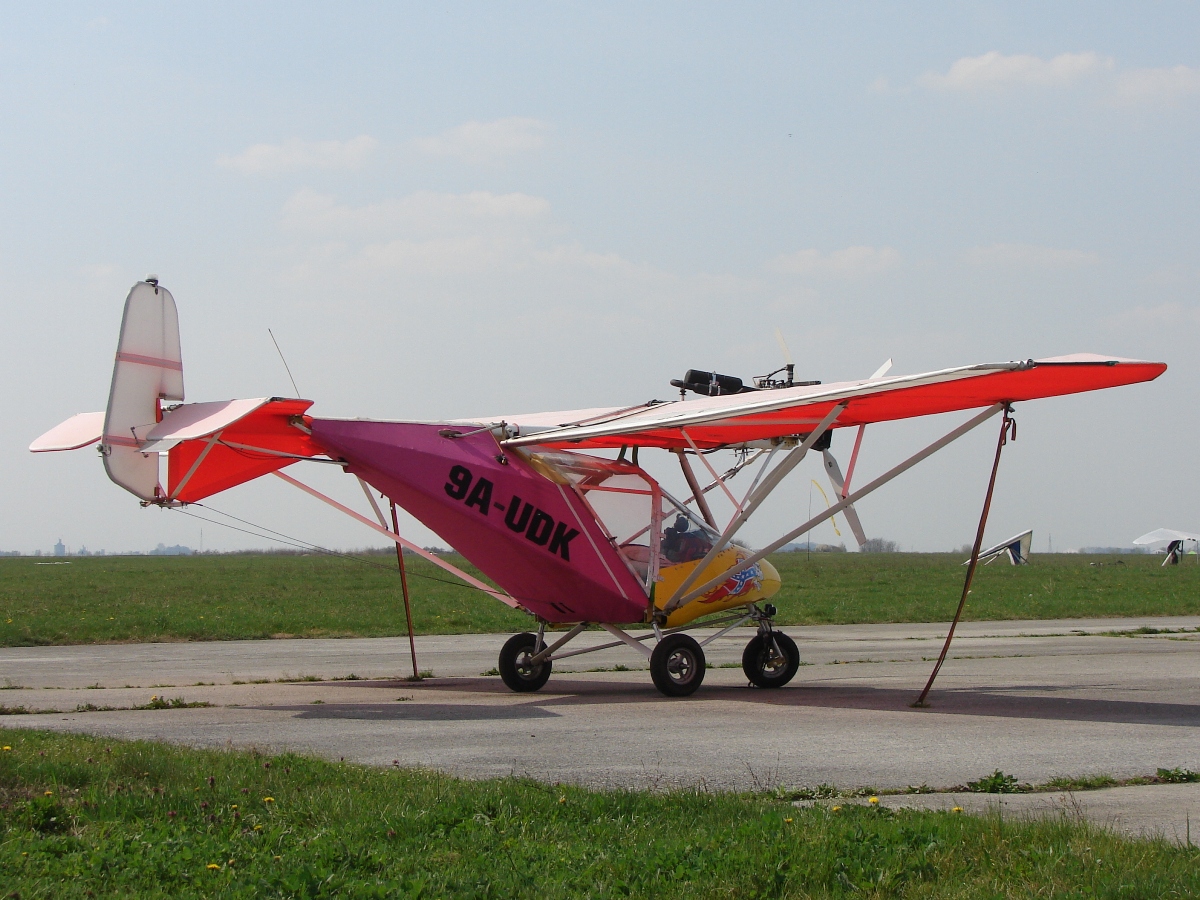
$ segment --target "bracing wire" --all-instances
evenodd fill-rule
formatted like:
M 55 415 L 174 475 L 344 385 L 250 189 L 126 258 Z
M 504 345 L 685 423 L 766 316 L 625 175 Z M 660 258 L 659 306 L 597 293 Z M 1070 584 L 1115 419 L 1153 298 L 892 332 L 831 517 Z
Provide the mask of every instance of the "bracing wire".
M 301 550 L 308 550 L 332 557 L 356 562 L 390 572 L 397 571 L 392 568 L 359 556 L 342 553 L 296 538 L 227 513 L 205 504 L 193 503 L 192 506 L 198 506 L 212 513 L 227 517 L 248 526 L 256 531 L 238 527 L 226 522 L 201 516 L 182 508 L 174 508 L 175 511 L 192 518 L 267 540 L 275 540 Z M 409 572 L 414 577 L 473 591 L 478 589 L 464 583 L 417 572 Z

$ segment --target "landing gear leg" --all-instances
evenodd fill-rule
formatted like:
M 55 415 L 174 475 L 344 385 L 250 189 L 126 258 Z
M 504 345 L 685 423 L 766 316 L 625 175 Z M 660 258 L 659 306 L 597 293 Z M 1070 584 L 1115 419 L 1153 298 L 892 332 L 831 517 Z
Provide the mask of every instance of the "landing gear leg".
M 751 684 L 761 688 L 779 688 L 790 682 L 798 670 L 800 659 L 798 647 L 792 639 L 780 631 L 774 629 L 770 618 L 774 613 L 774 607 L 769 605 L 765 609 L 766 614 L 759 622 L 759 632 L 747 645 L 743 653 L 742 662 L 743 671 Z

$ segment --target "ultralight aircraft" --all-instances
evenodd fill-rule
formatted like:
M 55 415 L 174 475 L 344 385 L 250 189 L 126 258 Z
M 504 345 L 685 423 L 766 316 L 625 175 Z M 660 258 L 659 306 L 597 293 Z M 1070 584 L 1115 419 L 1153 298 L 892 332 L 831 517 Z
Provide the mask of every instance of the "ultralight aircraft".
M 782 586 L 768 555 L 842 511 L 860 543 L 866 542 L 853 503 L 999 413 L 1008 418 L 1014 402 L 1151 381 L 1167 369 L 1165 364 L 1088 354 L 954 367 L 915 375 L 887 376 L 887 365 L 868 379 L 836 383 L 795 382 L 792 364 L 748 384 L 735 377 L 693 370 L 676 382 L 681 398 L 612 407 L 432 422 L 323 418 L 309 414 L 313 401 L 278 397 L 186 403 L 176 304 L 170 293 L 151 275 L 134 285 L 126 300 L 106 411 L 75 415 L 38 438 L 29 448 L 35 452 L 77 449 L 97 442 L 107 475 L 146 505 L 178 508 L 269 473 L 340 510 L 502 602 L 530 613 L 537 627 L 506 641 L 497 669 L 514 692 L 541 689 L 559 659 L 625 644 L 648 659 L 653 682 L 666 696 L 688 696 L 700 686 L 705 672 L 704 645 L 742 625 L 758 627 L 743 653 L 743 670 L 752 684 L 769 688 L 788 684 L 800 665 L 797 645 L 772 624 L 777 610 L 768 601 Z M 828 508 L 756 551 L 735 538 L 764 502 L 811 450 L 820 451 L 838 499 Z M 862 487 L 850 488 L 867 424 L 962 410 L 982 411 Z M 332 463 L 358 478 L 375 516 L 375 522 L 282 471 L 300 461 Z M 495 583 L 495 588 L 399 535 L 393 506 L 407 510 Z M 675 454 L 691 496 L 674 497 L 639 465 L 639 451 L 652 448 Z M 844 477 L 829 448 L 834 429 L 857 429 Z M 584 649 L 564 649 L 589 626 L 602 627 L 614 640 Z M 735 509 L 729 522 L 717 522 L 707 498 L 712 491 L 723 492 Z M 721 448 L 740 451 L 733 466 L 719 473 L 708 457 Z M 751 483 L 745 493 L 734 494 L 731 481 L 744 470 Z M 391 528 L 371 489 L 393 502 Z M 701 642 L 685 633 L 702 625 L 719 629 Z

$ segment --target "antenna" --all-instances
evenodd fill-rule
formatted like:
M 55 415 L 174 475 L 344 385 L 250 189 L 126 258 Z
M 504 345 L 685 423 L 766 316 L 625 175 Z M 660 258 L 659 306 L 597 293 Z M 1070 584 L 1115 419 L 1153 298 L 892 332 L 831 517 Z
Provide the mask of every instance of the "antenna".
M 792 386 L 794 378 L 794 361 L 780 328 L 776 327 L 774 330 L 775 337 L 782 352 L 787 373 L 787 386 Z
M 268 327 L 268 332 L 284 366 L 295 391 L 297 399 L 300 399 L 300 393 L 285 358 L 277 341 L 274 337 L 272 330 Z

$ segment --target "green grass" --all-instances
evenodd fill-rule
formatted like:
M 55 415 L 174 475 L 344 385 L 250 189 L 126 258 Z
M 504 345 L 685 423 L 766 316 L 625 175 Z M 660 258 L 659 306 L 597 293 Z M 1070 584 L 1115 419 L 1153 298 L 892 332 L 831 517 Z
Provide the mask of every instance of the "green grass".
M 398 577 L 387 556 L 368 556 L 365 562 L 321 556 L 241 555 L 236 556 L 75 558 L 66 566 L 40 566 L 30 558 L 0 558 L 0 646 L 130 641 L 398 635 L 405 629 Z M 1191 562 L 1161 569 L 1156 556 L 1100 557 L 1065 555 L 1035 555 L 1030 566 L 1013 567 L 1001 562 L 979 569 L 966 611 L 967 620 L 1200 614 L 1200 567 Z M 957 554 L 790 554 L 772 557 L 785 583 L 776 600 L 781 624 L 945 621 L 954 614 L 965 570 Z M 415 625 L 419 633 L 508 632 L 529 629 L 533 620 L 471 589 L 443 581 L 450 577 L 426 561 L 409 561 Z
M 967 620 L 1081 618 L 1200 614 L 1200 567 L 1193 558 L 1179 566 L 1160 567 L 1162 557 L 1151 555 L 1096 556 L 1073 554 L 1034 555 L 1029 566 L 1012 566 L 1002 560 L 977 570 L 963 617 Z M 783 624 L 825 624 L 947 621 L 953 616 L 960 596 L 966 567 L 961 565 L 964 557 L 956 554 L 792 554 L 778 554 L 771 559 L 783 578 L 783 587 L 776 601 Z
M 1200 891 L 1200 851 L 1163 842 L 1127 840 L 1065 816 L 1029 821 L 853 806 L 798 808 L 770 797 L 686 792 L 591 791 L 510 779 L 470 782 L 418 770 L 377 770 L 296 756 L 197 750 L 10 729 L 1 731 L 0 800 L 0 883 L 6 897 L 47 897 L 628 897 L 1115 897 L 1196 896 Z

